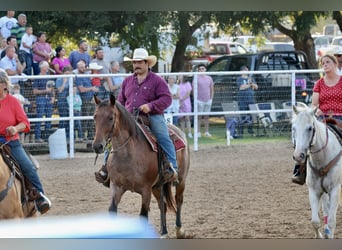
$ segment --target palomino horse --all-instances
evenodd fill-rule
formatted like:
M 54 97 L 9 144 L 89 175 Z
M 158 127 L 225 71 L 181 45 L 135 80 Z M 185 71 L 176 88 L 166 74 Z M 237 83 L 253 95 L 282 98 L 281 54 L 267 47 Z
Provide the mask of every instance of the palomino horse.
M 33 201 L 29 201 L 26 195 L 27 194 L 23 194 L 22 183 L 16 176 L 15 172 L 15 168 L 13 164 L 7 164 L 7 161 L 5 161 L 7 153 L 2 144 L 0 147 L 0 219 L 23 218 L 36 216 L 37 209 L 36 211 L 35 205 Z
M 161 233 L 162 237 L 167 237 L 166 216 L 167 207 L 171 210 L 176 211 L 176 234 L 177 238 L 184 238 L 185 234 L 182 228 L 181 217 L 181 212 L 183 201 L 183 194 L 190 163 L 190 156 L 186 138 L 183 132 L 173 125 L 170 125 L 178 135 L 182 138 L 185 143 L 185 148 L 177 151 L 178 175 L 179 183 L 176 187 L 175 198 L 173 198 L 172 191 L 172 183 L 167 183 L 163 185 L 163 189 L 153 186 L 158 179 L 158 154 L 152 150 L 148 142 L 139 128 L 135 119 L 120 103 L 116 102 L 115 98 L 112 94 L 109 100 L 102 101 L 95 96 L 96 109 L 94 114 L 95 128 L 95 135 L 93 143 L 93 148 L 97 154 L 102 153 L 108 140 L 111 139 L 112 147 L 107 163 L 107 167 L 111 183 L 112 199 L 109 211 L 116 213 L 120 201 L 123 194 L 128 190 L 140 194 L 142 198 L 142 203 L 140 213 L 141 216 L 148 217 L 152 192 L 155 198 L 160 201 L 162 191 L 165 196 L 162 205 L 158 202 L 161 213 Z
M 294 160 L 302 164 L 306 161 L 307 176 L 306 181 L 308 188 L 312 217 L 311 221 L 314 229 L 316 238 L 323 238 L 320 229 L 320 219 L 319 217 L 320 205 L 322 203 L 324 219 L 324 238 L 333 238 L 336 225 L 336 215 L 340 199 L 341 192 L 342 174 L 341 146 L 339 140 L 327 125 L 314 116 L 316 109 L 310 109 L 307 107 L 299 107 L 293 106 L 294 116 L 292 122 L 292 129 L 295 148 L 293 155 Z

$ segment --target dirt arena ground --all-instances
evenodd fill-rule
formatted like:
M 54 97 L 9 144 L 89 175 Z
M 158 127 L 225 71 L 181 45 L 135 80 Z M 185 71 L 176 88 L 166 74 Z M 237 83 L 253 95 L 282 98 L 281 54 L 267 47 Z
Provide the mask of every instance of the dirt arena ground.
M 230 147 L 224 146 L 199 146 L 199 150 L 195 152 L 191 149 L 191 165 L 185 192 L 182 219 L 183 225 L 188 235 L 193 238 L 242 239 L 313 238 L 313 233 L 310 221 L 310 210 L 306 185 L 299 186 L 290 182 L 293 164 L 292 157 L 292 143 L 284 141 L 279 142 L 257 142 L 246 145 L 238 145 L 233 143 Z M 97 166 L 94 166 L 95 153 L 75 153 L 75 159 L 51 160 L 48 155 L 40 155 L 36 156 L 41 166 L 39 173 L 45 188 L 46 192 L 53 202 L 53 208 L 44 216 L 69 215 L 103 212 L 108 210 L 110 199 L 110 190 L 95 181 L 94 172 L 101 165 L 102 158 L 98 159 Z M 141 203 L 139 195 L 127 191 L 119 206 L 119 213 L 123 214 L 138 215 Z M 150 221 L 159 231 L 159 212 L 156 202 L 153 198 L 149 217 Z M 175 237 L 175 214 L 168 214 L 168 224 L 169 234 L 171 238 Z M 342 214 L 340 209 L 337 215 L 337 226 L 335 234 L 335 238 L 342 238 Z

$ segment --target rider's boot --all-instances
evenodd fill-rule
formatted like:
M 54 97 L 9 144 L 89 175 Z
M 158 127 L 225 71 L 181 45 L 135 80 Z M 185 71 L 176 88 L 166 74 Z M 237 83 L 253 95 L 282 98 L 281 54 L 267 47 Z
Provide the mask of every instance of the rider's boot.
M 171 182 L 174 184 L 172 185 L 177 185 L 179 184 L 178 177 L 177 169 L 174 168 L 172 163 L 166 161 L 165 165 L 165 169 L 163 173 L 164 183 Z
M 108 175 L 108 171 L 106 165 L 102 165 L 99 171 L 97 172 L 95 172 L 95 178 L 97 182 L 98 180 L 98 182 L 103 184 L 104 186 L 109 188 L 110 184 L 110 180 Z
M 36 201 L 35 199 L 35 204 L 37 209 L 40 213 L 41 214 L 45 214 L 51 207 L 51 202 L 43 193 L 39 192 L 39 197 Z
M 292 182 L 297 184 L 302 185 L 305 183 L 306 177 L 306 160 L 305 163 L 300 165 L 298 164 L 295 165 L 292 178 L 291 177 Z

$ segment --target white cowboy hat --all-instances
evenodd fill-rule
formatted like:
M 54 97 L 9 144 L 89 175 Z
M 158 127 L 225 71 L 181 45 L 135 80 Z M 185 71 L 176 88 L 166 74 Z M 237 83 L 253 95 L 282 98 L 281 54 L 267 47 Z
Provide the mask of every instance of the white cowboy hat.
M 150 68 L 154 66 L 155 65 L 157 61 L 157 57 L 153 55 L 151 55 L 149 56 L 147 51 L 145 49 L 141 48 L 136 48 L 138 49 L 135 49 L 133 54 L 133 58 L 131 59 L 127 57 L 124 57 L 124 61 L 141 61 L 146 60 Z
M 91 62 L 93 63 L 90 63 L 88 69 L 93 70 L 100 70 L 104 67 L 100 65 L 99 65 L 95 62 Z

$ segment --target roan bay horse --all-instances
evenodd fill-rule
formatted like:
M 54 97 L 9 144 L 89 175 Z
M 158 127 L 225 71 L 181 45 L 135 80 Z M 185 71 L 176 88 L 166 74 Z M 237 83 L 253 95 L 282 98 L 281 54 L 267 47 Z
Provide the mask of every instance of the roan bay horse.
M 316 238 L 322 238 L 323 236 L 319 229 L 321 225 L 319 215 L 320 207 L 322 204 L 324 219 L 324 238 L 333 238 L 336 225 L 336 214 L 340 202 L 342 177 L 341 145 L 338 139 L 326 123 L 319 120 L 314 115 L 317 109 L 311 109 L 307 107 L 301 107 L 293 106 L 293 110 L 294 114 L 292 122 L 292 130 L 295 147 L 293 155 L 294 160 L 302 164 L 307 160 L 306 168 L 307 172 L 306 183 L 308 188 L 312 217 L 311 221 L 313 226 Z
M 102 153 L 108 140 L 111 139 L 112 145 L 112 149 L 107 162 L 108 173 L 110 178 L 112 194 L 112 198 L 109 211 L 116 213 L 120 201 L 123 194 L 127 191 L 135 192 L 141 195 L 142 201 L 140 215 L 147 218 L 150 206 L 151 192 L 157 200 L 161 215 L 161 237 L 167 237 L 166 216 L 167 208 L 172 211 L 176 211 L 176 238 L 185 238 L 185 233 L 182 227 L 181 218 L 181 212 L 183 201 L 183 194 L 190 163 L 190 156 L 189 149 L 186 138 L 183 132 L 175 126 L 170 125 L 178 135 L 180 135 L 186 145 L 183 149 L 177 151 L 178 175 L 179 183 L 175 188 L 175 195 L 173 198 L 172 189 L 172 183 L 167 183 L 162 185 L 162 189 L 153 186 L 158 179 L 158 155 L 151 147 L 141 131 L 138 127 L 135 119 L 120 103 L 116 102 L 115 98 L 112 94 L 108 100 L 101 100 L 94 96 L 96 107 L 94 116 L 95 126 L 95 135 L 93 143 L 93 149 L 97 154 Z M 164 199 L 159 202 L 164 192 Z
M 28 217 L 32 217 L 36 216 L 36 210 L 34 202 L 29 200 L 26 194 L 24 194 L 22 187 L 22 183 L 17 177 L 15 173 L 15 169 L 13 164 L 9 164 L 3 159 L 9 159 L 5 156 L 9 153 L 4 149 L 4 145 L 1 145 L 0 148 L 0 219 L 24 218 Z M 34 162 L 36 166 L 37 166 L 37 162 Z

